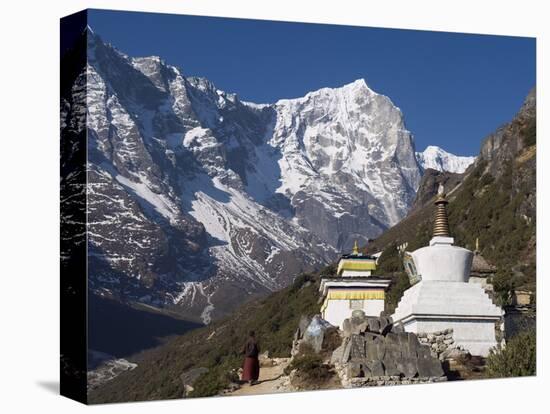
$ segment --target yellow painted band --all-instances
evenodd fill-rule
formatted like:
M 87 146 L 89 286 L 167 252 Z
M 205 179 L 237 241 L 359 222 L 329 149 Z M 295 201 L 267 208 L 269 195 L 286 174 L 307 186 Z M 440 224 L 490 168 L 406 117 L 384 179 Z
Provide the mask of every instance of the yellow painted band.
M 361 271 L 376 270 L 376 265 L 374 261 L 353 261 L 341 260 L 338 266 L 337 272 L 339 275 L 342 271 L 346 270 Z
M 326 307 L 325 304 L 328 300 L 363 300 L 376 299 L 385 300 L 385 292 L 382 290 L 372 290 L 370 291 L 329 291 L 323 307 Z

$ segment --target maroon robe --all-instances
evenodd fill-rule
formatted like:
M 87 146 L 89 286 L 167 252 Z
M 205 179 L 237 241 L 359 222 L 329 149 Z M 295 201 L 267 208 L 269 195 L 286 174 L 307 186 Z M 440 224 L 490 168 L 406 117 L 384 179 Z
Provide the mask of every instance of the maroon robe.
M 258 358 L 259 352 L 259 347 L 257 342 L 254 337 L 250 337 L 246 343 L 243 348 L 243 352 L 245 355 L 245 359 L 243 365 L 242 381 L 257 381 L 259 377 L 259 362 Z

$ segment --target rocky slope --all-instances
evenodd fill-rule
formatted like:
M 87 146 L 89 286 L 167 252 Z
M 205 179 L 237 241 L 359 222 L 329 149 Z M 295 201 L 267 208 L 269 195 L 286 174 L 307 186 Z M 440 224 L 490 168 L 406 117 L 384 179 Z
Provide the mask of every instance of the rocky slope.
M 241 101 L 236 95 L 219 90 L 207 79 L 186 77 L 181 70 L 155 56 L 132 58 L 105 43 L 88 27 L 76 47 L 87 48 L 87 58 L 76 77 L 77 81 L 61 99 L 62 137 L 77 123 L 88 132 L 87 190 L 89 286 L 95 294 L 174 311 L 183 316 L 207 323 L 226 313 L 248 297 L 260 296 L 286 286 L 299 272 L 315 268 L 334 259 L 339 251 L 349 249 L 355 239 L 364 242 L 403 219 L 413 202 L 421 175 L 411 134 L 406 130 L 401 111 L 386 97 L 371 90 L 362 79 L 340 88 L 325 88 L 300 97 L 261 105 Z M 86 87 L 87 113 L 79 113 L 70 105 L 82 92 L 82 84 Z
M 424 170 L 428 169 L 432 169 L 443 172 L 458 173 L 464 173 L 469 166 L 475 162 L 476 157 L 472 156 L 458 156 L 447 152 L 441 148 L 436 146 L 429 146 L 422 152 L 417 152 L 416 156 L 419 163 Z
M 413 212 L 427 205 L 432 201 L 434 196 L 437 194 L 440 182 L 445 187 L 443 188 L 452 189 L 462 182 L 465 174 L 462 174 L 436 170 L 430 168 L 425 170 L 423 175 L 412 206 L 409 215 Z

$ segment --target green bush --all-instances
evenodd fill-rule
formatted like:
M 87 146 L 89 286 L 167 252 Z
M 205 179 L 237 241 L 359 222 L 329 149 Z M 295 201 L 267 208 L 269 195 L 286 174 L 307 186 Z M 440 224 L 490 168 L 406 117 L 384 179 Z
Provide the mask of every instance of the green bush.
M 331 366 L 324 363 L 321 355 L 315 353 L 310 346 L 305 345 L 300 347 L 300 352 L 285 369 L 285 374 L 287 375 L 294 370 L 296 370 L 298 375 L 303 382 L 314 385 L 321 385 L 330 379 L 335 374 Z
M 391 314 L 394 312 L 403 294 L 410 286 L 409 278 L 404 272 L 400 272 L 395 274 L 392 278 L 392 281 L 388 290 L 386 297 L 385 309 L 386 313 Z
M 536 374 L 536 335 L 534 330 L 530 330 L 519 333 L 507 342 L 506 347 L 491 350 L 490 354 L 487 359 L 487 372 L 489 376 L 494 378 L 503 377 L 532 376 Z

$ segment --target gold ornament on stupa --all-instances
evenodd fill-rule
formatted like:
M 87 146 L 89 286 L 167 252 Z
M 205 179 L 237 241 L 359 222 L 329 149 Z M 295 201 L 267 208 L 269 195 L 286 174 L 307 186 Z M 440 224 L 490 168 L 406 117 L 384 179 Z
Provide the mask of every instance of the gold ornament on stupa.
M 359 250 L 357 240 L 355 240 L 353 249 L 352 254 L 357 256 L 358 254 L 359 256 Z
M 447 207 L 448 202 L 446 198 L 446 194 L 444 192 L 444 188 L 442 184 L 439 184 L 438 193 L 435 203 L 436 209 L 434 225 L 433 232 L 433 237 L 439 236 L 442 237 L 450 237 L 450 231 L 447 212 L 446 205 Z

